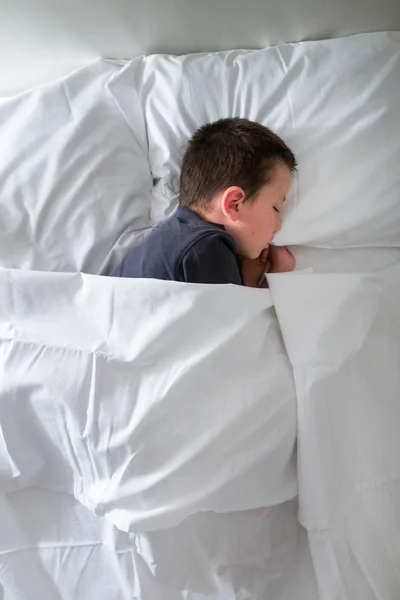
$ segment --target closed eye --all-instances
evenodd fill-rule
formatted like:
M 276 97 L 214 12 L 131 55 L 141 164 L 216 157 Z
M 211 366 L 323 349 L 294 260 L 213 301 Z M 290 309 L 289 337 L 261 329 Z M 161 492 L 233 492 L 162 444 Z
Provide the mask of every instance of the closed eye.
M 280 212 L 279 208 L 275 207 L 273 207 L 276 212 L 279 213 L 280 213 Z

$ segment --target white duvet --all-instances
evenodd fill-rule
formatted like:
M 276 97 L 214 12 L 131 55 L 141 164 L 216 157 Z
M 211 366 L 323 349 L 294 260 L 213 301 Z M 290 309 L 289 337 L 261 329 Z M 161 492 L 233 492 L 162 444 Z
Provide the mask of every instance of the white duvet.
M 3 491 L 35 487 L 72 494 L 98 515 L 105 515 L 122 531 L 143 531 L 177 524 L 192 513 L 204 510 L 228 511 L 275 505 L 298 495 L 294 454 L 296 427 L 295 389 L 290 365 L 285 351 L 269 293 L 232 286 L 197 286 L 168 282 L 124 280 L 89 276 L 5 271 L 0 278 L 2 399 L 2 414 L 7 423 L 2 433 Z M 24 444 L 14 447 L 19 438 Z
M 117 528 L 103 530 L 103 543 L 110 544 L 115 557 L 114 537 L 117 529 L 129 533 L 125 540 L 138 563 L 138 539 L 144 561 L 159 564 L 150 577 L 150 592 L 137 597 L 167 598 L 161 591 L 156 595 L 159 570 L 170 573 L 173 597 L 195 588 L 192 579 L 182 580 L 180 552 L 190 552 L 191 521 L 184 518 L 200 511 L 230 512 L 280 504 L 274 511 L 253 510 L 236 523 L 243 541 L 254 523 L 278 527 L 279 594 L 273 598 L 308 598 L 314 587 L 313 572 L 304 538 L 293 520 L 287 535 L 291 545 L 282 547 L 284 531 L 279 523 L 286 502 L 295 496 L 298 481 L 300 522 L 306 527 L 321 598 L 397 598 L 400 592 L 399 565 L 400 445 L 398 434 L 400 385 L 398 367 L 400 355 L 400 265 L 396 263 L 373 274 L 293 274 L 269 276 L 271 293 L 294 373 L 295 389 L 268 291 L 242 289 L 232 286 L 194 286 L 146 281 L 137 282 L 76 275 L 3 272 L 0 321 L 2 380 L 1 405 L 1 486 L 7 537 L 3 537 L 7 562 L 16 543 L 31 549 L 33 539 L 17 542 L 13 530 L 23 530 L 18 513 L 22 491 L 41 490 L 44 506 L 67 502 L 67 515 L 75 510 L 72 497 Z M 250 591 L 262 581 L 266 591 L 274 589 L 267 559 L 264 574 L 255 572 L 247 562 L 248 575 L 240 584 Z M 203 526 L 209 533 L 228 522 L 205 514 Z M 298 476 L 293 465 L 297 395 L 298 419 Z M 11 565 L 2 575 L 5 584 L 16 575 Z M 184 526 L 182 545 L 170 528 Z M 137 532 L 168 527 L 169 533 L 141 534 Z M 223 590 L 209 593 L 212 598 L 232 597 Z M 119 564 L 117 571 L 124 581 L 127 567 Z M 230 590 L 236 580 L 228 578 Z
M 116 579 L 126 582 L 130 571 L 120 555 L 119 539 L 138 570 L 143 559 L 152 572 L 151 576 L 140 575 L 136 584 L 140 589 L 147 577 L 149 589 L 138 598 L 166 598 L 156 587 L 167 577 L 172 597 L 198 589 L 217 598 L 228 598 L 237 584 L 250 590 L 277 588 L 285 599 L 294 589 L 315 589 L 306 539 L 296 523 L 296 504 L 289 502 L 298 495 L 295 458 L 296 410 L 294 382 L 269 292 L 230 286 L 195 286 L 167 282 L 118 280 L 81 275 L 4 271 L 0 278 L 0 360 L 3 385 L 0 398 L 2 431 L 0 492 L 6 493 L 0 513 L 5 525 L 3 585 L 11 591 L 21 563 L 13 556 L 16 550 L 32 553 L 32 545 L 38 544 L 30 580 L 38 579 L 41 587 L 35 588 L 35 596 L 46 585 L 37 569 L 37 559 L 47 565 L 50 580 L 58 575 L 51 565 L 61 552 L 59 544 L 71 546 L 71 558 L 78 572 L 82 569 L 82 544 L 95 550 L 94 538 L 111 549 L 94 555 L 106 567 L 112 554 Z M 207 583 L 214 569 L 208 564 L 217 545 L 221 565 L 243 563 L 246 582 L 235 582 L 237 576 L 219 574 L 214 583 Z M 41 510 L 65 524 L 59 533 L 46 534 L 49 525 L 35 525 Z M 57 576 L 57 586 L 65 595 L 77 575 Z M 54 552 L 43 552 L 47 535 L 53 536 Z M 83 583 L 80 598 L 92 597 L 93 587 Z M 12 593 L 28 594 L 24 578 Z M 124 585 L 112 583 L 117 597 L 124 597 Z M 197 573 L 185 580 L 188 559 Z M 68 520 L 80 519 L 83 525 L 69 529 Z M 168 527 L 168 531 L 145 535 L 140 532 Z M 99 520 L 88 519 L 82 507 L 90 509 Z M 206 511 L 232 513 L 231 517 L 200 513 Z M 95 597 L 107 597 L 103 589 Z M 34 516 L 26 518 L 25 509 Z

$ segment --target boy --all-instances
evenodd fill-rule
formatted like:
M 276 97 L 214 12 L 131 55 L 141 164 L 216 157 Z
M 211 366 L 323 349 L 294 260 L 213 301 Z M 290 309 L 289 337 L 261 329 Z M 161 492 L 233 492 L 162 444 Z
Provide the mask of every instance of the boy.
M 266 285 L 264 274 L 268 260 L 271 265 L 271 273 L 294 270 L 295 260 L 286 248 L 269 246 L 274 234 L 280 227 L 280 208 L 290 188 L 292 175 L 296 169 L 296 161 L 292 152 L 278 136 L 261 124 L 240 118 L 226 118 L 199 128 L 190 141 L 183 159 L 180 182 L 180 202 L 176 213 L 158 227 L 138 246 L 132 249 L 112 275 L 119 277 L 151 278 L 195 283 L 234 284 L 255 287 Z

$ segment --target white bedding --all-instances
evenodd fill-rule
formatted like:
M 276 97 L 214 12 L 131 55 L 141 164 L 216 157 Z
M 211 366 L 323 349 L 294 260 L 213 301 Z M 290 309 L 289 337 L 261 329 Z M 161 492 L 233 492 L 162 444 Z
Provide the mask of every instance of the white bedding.
M 0 523 L 2 534 L 0 541 L 0 580 L 7 599 L 35 600 L 39 597 L 54 600 L 77 598 L 81 600 L 137 600 L 191 600 L 208 598 L 223 600 L 239 597 L 260 598 L 318 600 L 306 532 L 297 524 L 296 503 L 290 502 L 272 508 L 268 511 L 245 511 L 227 514 L 198 513 L 176 527 L 150 533 L 127 534 L 118 530 L 106 519 L 95 516 L 72 497 L 57 493 L 31 489 L 15 492 L 1 498 Z
M 233 596 L 308 600 L 315 598 L 396 599 L 400 592 L 397 565 L 399 561 L 400 452 L 398 435 L 400 382 L 397 366 L 400 355 L 400 266 L 398 262 L 373 274 L 294 274 L 269 276 L 271 292 L 295 376 L 298 411 L 298 467 L 300 522 L 307 528 L 312 561 L 300 526 L 294 519 L 295 503 L 284 502 L 296 493 L 296 478 L 292 468 L 293 428 L 285 429 L 296 415 L 291 387 L 286 397 L 271 385 L 287 386 L 291 380 L 287 368 L 267 291 L 224 287 L 163 284 L 161 294 L 158 282 L 117 281 L 89 276 L 4 271 L 3 276 L 0 329 L 3 385 L 1 399 L 3 508 L 0 512 L 6 524 L 0 573 L 11 599 L 23 593 L 24 580 L 15 579 L 21 565 L 14 545 L 25 547 L 38 582 L 35 592 L 55 581 L 56 591 L 80 584 L 80 597 L 89 597 L 94 568 L 113 564 L 113 594 L 128 598 L 127 579 L 139 597 L 157 599 L 201 596 L 224 600 Z M 72 564 L 86 565 L 78 581 L 55 565 L 66 559 L 61 548 L 45 552 L 47 529 L 27 523 L 26 510 L 32 511 L 32 488 L 39 489 L 41 510 L 49 504 L 49 528 L 66 502 L 65 519 L 75 518 L 79 529 L 65 527 Z M 201 360 L 195 369 L 190 357 L 186 369 L 174 369 L 174 394 L 168 394 L 171 368 L 182 349 Z M 217 369 L 200 384 L 196 374 L 211 357 Z M 147 394 L 142 405 L 137 377 L 128 379 L 139 365 L 143 373 L 139 386 Z M 96 522 L 73 501 L 73 496 L 97 515 Z M 198 515 L 198 510 L 238 511 L 242 513 Z M 135 381 L 135 398 L 123 392 L 127 381 Z M 228 341 L 230 352 L 222 351 L 215 332 Z M 51 535 L 62 541 L 66 534 L 56 528 Z M 193 380 L 191 395 L 179 396 Z M 139 533 L 165 526 L 167 532 Z M 149 388 L 145 375 L 151 367 L 152 384 Z M 273 502 L 282 503 L 268 511 L 261 508 Z M 214 336 L 207 335 L 207 321 L 214 327 Z M 94 547 L 87 556 L 77 547 Z M 140 317 L 136 322 L 123 318 L 130 314 Z M 130 533 L 125 538 L 111 524 Z M 111 289 L 114 309 L 106 298 Z M 320 595 L 316 595 L 314 570 Z M 182 344 L 171 344 L 177 335 Z M 168 316 L 174 313 L 172 329 Z M 113 549 L 120 542 L 124 550 Z
M 251 52 L 240 51 L 183 57 L 160 56 L 136 59 L 130 63 L 101 60 L 55 82 L 0 102 L 0 267 L 69 272 L 105 273 L 114 268 L 131 245 L 138 243 L 153 225 L 176 207 L 179 163 L 188 136 L 204 121 L 234 114 L 255 118 L 276 129 L 293 147 L 299 159 L 299 173 L 283 215 L 283 227 L 277 239 L 279 243 L 337 248 L 360 247 L 400 247 L 400 205 L 399 200 L 400 122 L 397 117 L 400 100 L 400 53 L 399 34 L 376 33 L 335 40 L 290 45 Z
M 127 246 L 138 242 L 149 227 L 150 197 L 152 178 L 148 161 L 139 139 L 138 127 L 135 137 L 127 126 L 106 86 L 107 80 L 121 68 L 115 61 L 100 60 L 71 74 L 63 79 L 6 100 L 0 101 L 0 170 L 0 267 L 52 271 L 97 273 L 113 267 L 121 260 Z
M 322 597 L 396 600 L 400 595 L 400 544 L 400 439 L 398 434 L 400 419 L 400 261 L 373 274 L 316 274 L 268 276 L 270 287 L 289 357 L 294 368 L 298 413 L 298 451 L 299 519 L 309 531 L 310 544 Z
M 93 537 L 108 546 L 116 534 L 139 570 L 137 586 L 144 587 L 142 598 L 168 598 L 156 589 L 166 579 L 174 599 L 183 589 L 194 595 L 197 588 L 212 598 L 225 598 L 238 586 L 247 590 L 276 590 L 277 597 L 289 599 L 294 589 L 316 589 L 304 534 L 295 519 L 296 503 L 286 503 L 298 494 L 294 452 L 296 411 L 292 375 L 268 292 L 231 286 L 192 286 L 165 282 L 117 280 L 88 276 L 17 271 L 4 271 L 1 277 L 0 323 L 2 458 L 0 489 L 5 494 L 2 514 L 10 534 L 3 538 L 5 584 L 8 590 L 20 564 L 13 556 L 16 545 L 31 548 L 33 579 L 41 577 L 35 561 L 49 568 L 49 580 L 56 579 L 58 587 L 75 586 L 75 576 L 52 570 L 62 551 L 43 552 L 47 529 L 38 525 L 33 536 L 22 508 L 31 505 L 32 489 L 41 490 L 42 509 L 49 504 L 49 520 L 58 518 L 54 503 L 59 501 L 82 522 L 83 533 L 73 528 L 65 541 L 67 525 L 58 533 L 59 543 L 72 544 L 73 561 L 89 561 L 80 581 L 82 597 L 89 592 L 94 560 L 76 547 L 89 535 L 88 543 L 105 570 L 110 560 L 116 575 L 116 591 L 122 596 L 129 574 L 126 557 L 115 566 L 115 556 L 94 546 Z M 72 497 L 131 536 L 122 536 L 101 520 L 96 526 L 73 501 Z M 229 517 L 197 514 L 208 511 L 248 511 Z M 179 528 L 146 535 L 137 532 L 175 526 Z M 195 572 L 187 582 L 188 559 Z M 283 505 L 269 514 L 263 506 Z M 16 589 L 23 595 L 24 581 Z M 184 523 L 191 512 L 197 515 Z
M 353 226 L 344 218 L 326 224 L 322 194 L 318 223 L 309 220 L 308 197 L 297 186 L 304 221 L 288 202 L 298 229 L 292 241 L 324 241 L 338 249 L 294 246 L 298 268 L 312 271 L 270 277 L 271 291 L 119 280 L 73 273 L 80 270 L 92 273 L 107 272 L 165 210 L 171 211 L 171 195 L 162 179 L 153 188 L 154 148 L 148 160 L 148 139 L 154 139 L 151 123 L 138 108 L 135 87 L 122 63 L 100 61 L 46 87 L 0 104 L 0 144 L 3 149 L 0 170 L 0 228 L 0 345 L 0 591 L 5 600 L 124 599 L 157 600 L 399 600 L 399 494 L 399 339 L 400 252 L 397 228 L 399 186 L 397 165 L 391 162 L 400 149 L 394 121 L 389 146 L 388 180 L 373 173 L 376 198 L 390 200 L 384 212 L 379 204 L 348 196 Z M 399 38 L 376 34 L 357 38 L 366 52 L 375 38 L 384 88 L 394 90 L 386 110 L 372 112 L 354 133 L 371 134 L 395 107 Z M 319 57 L 325 44 L 293 47 L 295 72 L 314 47 Z M 385 102 L 380 86 L 372 86 L 366 96 Z M 332 212 L 344 205 L 341 196 L 329 194 Z M 364 240 L 377 247 L 353 247 Z M 329 190 L 330 176 L 325 171 L 324 188 Z M 294 451 L 298 427 L 298 463 Z M 394 58 L 384 65 L 390 47 Z M 358 240 L 347 237 L 354 227 Z M 255 108 L 260 97 L 249 96 Z
M 294 452 L 296 421 L 295 394 L 291 368 L 285 352 L 269 293 L 235 286 L 199 286 L 148 280 L 139 281 L 76 275 L 5 271 L 0 277 L 0 318 L 2 390 L 1 407 L 7 426 L 3 431 L 3 492 L 30 486 L 72 494 L 97 514 L 106 516 L 123 531 L 155 529 L 176 524 L 192 513 L 204 510 L 229 511 L 275 505 L 295 497 L 297 492 Z M 16 439 L 24 439 L 24 444 L 13 446 Z

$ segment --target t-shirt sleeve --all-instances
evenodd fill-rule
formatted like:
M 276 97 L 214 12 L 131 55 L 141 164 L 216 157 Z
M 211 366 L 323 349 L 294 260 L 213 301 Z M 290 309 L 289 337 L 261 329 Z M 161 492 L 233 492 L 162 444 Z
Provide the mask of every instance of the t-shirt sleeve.
M 242 285 L 241 273 L 234 253 L 232 251 L 221 237 L 212 235 L 205 237 L 197 241 L 181 258 L 181 266 L 180 270 L 181 280 L 190 283 L 223 284 L 231 284 Z

